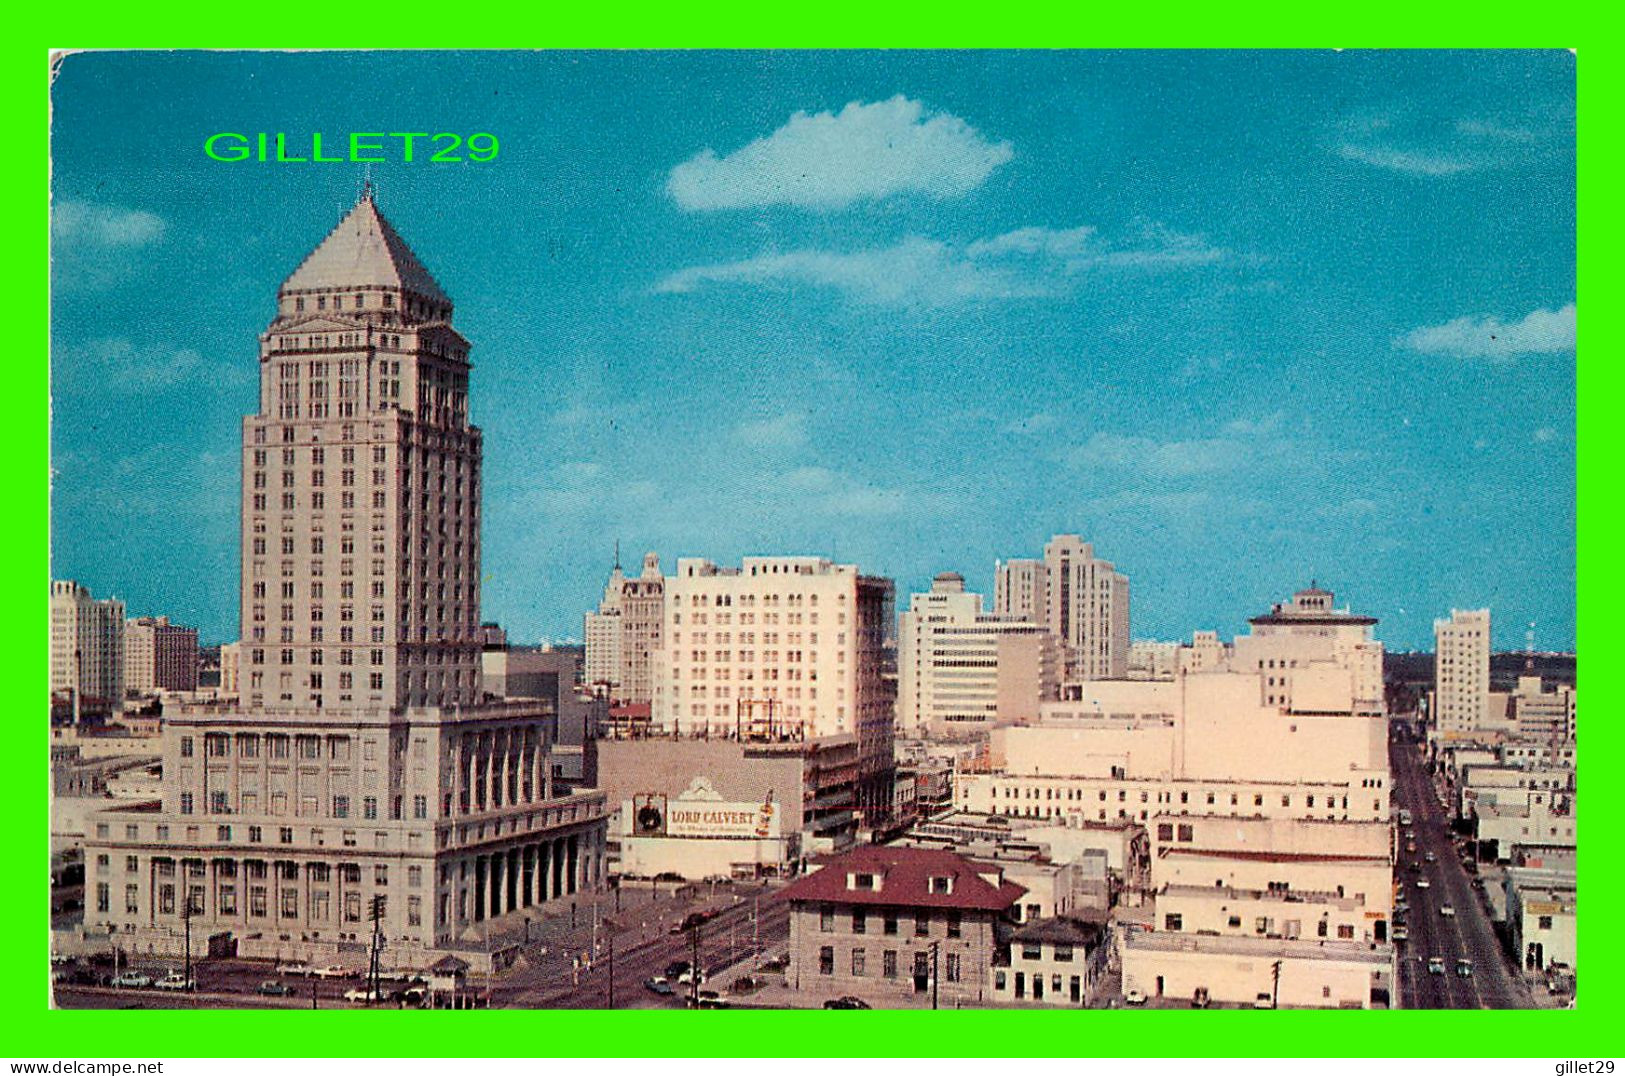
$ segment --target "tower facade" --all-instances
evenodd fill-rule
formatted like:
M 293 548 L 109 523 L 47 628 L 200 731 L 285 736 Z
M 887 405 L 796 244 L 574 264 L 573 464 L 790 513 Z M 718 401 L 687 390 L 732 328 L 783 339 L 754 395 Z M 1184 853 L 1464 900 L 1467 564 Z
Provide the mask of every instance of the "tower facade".
M 469 343 L 451 326 L 452 302 L 382 215 L 367 194 L 279 287 L 277 314 L 259 342 L 260 406 L 243 424 L 241 639 L 245 640 L 244 701 L 253 706 L 302 709 L 473 704 L 479 697 L 479 606 L 481 431 L 468 422 Z
M 71 691 L 86 697 L 108 700 L 116 710 L 120 706 L 124 691 L 124 603 L 116 599 L 95 600 L 87 588 L 70 579 L 51 583 L 51 642 L 50 689 L 53 693 Z
M 1049 630 L 1068 647 L 1071 678 L 1082 680 L 1117 679 L 1126 678 L 1129 637 L 1129 580 L 1110 563 L 1095 557 L 1092 546 L 1075 535 L 1057 535 L 1044 547 L 1045 613 Z
M 1487 719 L 1490 684 L 1490 611 L 1485 610 L 1452 610 L 1449 620 L 1435 620 L 1436 652 L 1435 656 L 1436 672 L 1433 719 L 1439 733 L 1470 733 L 1479 729 Z
M 99 811 L 88 820 L 86 928 L 134 952 L 179 955 L 190 940 L 230 938 L 240 956 L 354 964 L 374 931 L 369 910 L 377 906 L 385 966 L 420 969 L 450 951 L 477 968 L 490 966 L 530 910 L 602 886 L 606 827 L 602 793 L 554 788 L 552 754 L 555 707 L 544 700 L 483 701 L 480 682 L 479 555 L 481 436 L 468 420 L 468 343 L 450 327 L 451 302 L 366 194 L 278 290 L 276 315 L 259 341 L 260 407 L 243 421 L 242 608 L 238 699 L 165 708 L 162 800 Z

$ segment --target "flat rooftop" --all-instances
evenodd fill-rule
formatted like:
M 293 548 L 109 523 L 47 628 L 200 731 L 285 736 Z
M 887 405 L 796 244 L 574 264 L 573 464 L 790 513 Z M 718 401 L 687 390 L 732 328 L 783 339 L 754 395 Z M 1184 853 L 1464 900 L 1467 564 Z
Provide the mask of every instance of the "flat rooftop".
M 1359 962 L 1388 967 L 1394 953 L 1390 946 L 1346 941 L 1292 940 L 1203 935 L 1164 931 L 1131 931 L 1126 933 L 1123 944 L 1130 949 L 1152 952 L 1178 952 L 1245 957 Z

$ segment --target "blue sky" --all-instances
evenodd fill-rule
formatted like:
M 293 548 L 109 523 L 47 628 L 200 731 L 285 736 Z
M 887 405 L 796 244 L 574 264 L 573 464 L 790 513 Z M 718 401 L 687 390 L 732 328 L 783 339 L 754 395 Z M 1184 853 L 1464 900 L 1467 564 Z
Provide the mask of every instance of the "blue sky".
M 380 206 L 457 303 L 456 325 L 474 343 L 473 419 L 486 430 L 484 612 L 520 640 L 579 636 L 582 612 L 597 602 L 617 539 L 629 564 L 645 550 L 726 561 L 766 552 L 821 553 L 897 579 L 900 602 L 948 568 L 989 592 L 994 559 L 1037 555 L 1050 533 L 1078 532 L 1131 577 L 1133 635 L 1174 639 L 1208 627 L 1226 635 L 1312 577 L 1382 623 L 1377 634 L 1392 648 L 1430 647 L 1432 620 L 1453 607 L 1491 607 L 1497 646 L 1572 648 L 1575 629 L 1575 67 L 1570 53 L 103 54 L 68 57 L 54 85 L 53 573 L 124 598 L 132 613 L 170 613 L 216 640 L 236 637 L 239 416 L 256 409 L 255 353 L 279 283 L 354 201 L 359 165 L 216 163 L 201 152 L 211 132 L 411 131 L 495 132 L 503 145 L 495 163 L 373 165 Z

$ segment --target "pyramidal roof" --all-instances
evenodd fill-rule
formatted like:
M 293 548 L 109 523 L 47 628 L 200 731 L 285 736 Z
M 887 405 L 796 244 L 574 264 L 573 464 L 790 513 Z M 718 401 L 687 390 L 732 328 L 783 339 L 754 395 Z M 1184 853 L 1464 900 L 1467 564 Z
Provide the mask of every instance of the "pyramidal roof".
M 368 189 L 353 208 L 283 283 L 281 291 L 313 289 L 349 288 L 369 285 L 403 289 L 433 300 L 450 303 L 449 298 L 405 242 L 379 211 Z

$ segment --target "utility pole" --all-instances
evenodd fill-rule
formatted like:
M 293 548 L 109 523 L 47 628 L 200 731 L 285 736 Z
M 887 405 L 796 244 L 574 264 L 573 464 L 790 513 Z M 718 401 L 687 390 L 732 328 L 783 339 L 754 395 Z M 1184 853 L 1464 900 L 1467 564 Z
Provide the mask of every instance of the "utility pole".
M 386 897 L 380 893 L 371 897 L 369 913 L 373 926 L 372 950 L 369 967 L 369 1004 L 377 1000 L 381 992 L 381 954 L 382 944 L 381 921 L 385 911 Z
M 190 943 L 190 925 L 193 914 L 193 907 L 189 893 L 185 899 L 183 914 L 184 939 L 184 973 L 188 991 L 189 991 L 192 978 Z
M 932 957 L 932 1010 L 936 1011 L 938 1007 L 938 991 L 940 956 L 940 941 L 933 941 L 930 946 Z
M 691 952 L 690 975 L 690 1003 L 693 1008 L 698 1009 L 699 993 L 699 985 L 701 976 L 700 961 L 700 936 L 701 924 L 695 923 L 690 931 Z
M 615 987 L 614 968 L 614 934 L 612 930 L 608 937 L 607 969 L 608 979 L 608 1008 L 612 1010 L 615 1008 L 615 1000 L 614 991 Z
M 1279 983 L 1282 965 L 1282 961 L 1278 960 L 1273 962 L 1272 967 L 1272 998 L 1271 1005 L 1272 1009 L 1278 1008 Z

